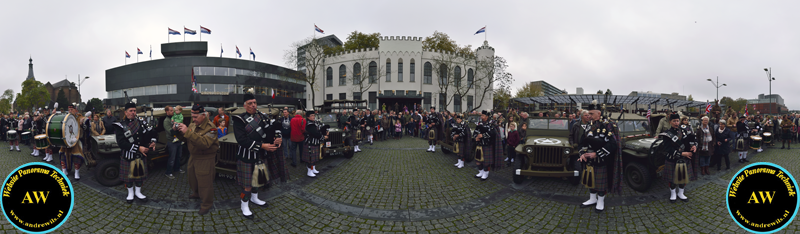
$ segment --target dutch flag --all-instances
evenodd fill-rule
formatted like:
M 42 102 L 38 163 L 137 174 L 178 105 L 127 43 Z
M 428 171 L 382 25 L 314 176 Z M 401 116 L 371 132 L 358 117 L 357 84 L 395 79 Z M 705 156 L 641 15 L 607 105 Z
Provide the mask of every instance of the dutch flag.
M 241 59 L 242 54 L 240 52 L 238 48 L 238 46 L 236 46 L 236 53 Z
M 250 53 L 253 57 L 254 60 L 256 56 L 255 55 L 251 48 L 250 49 Z
M 318 26 L 314 25 L 315 27 L 315 31 L 319 32 L 323 34 L 324 34 L 324 31 L 320 28 Z
M 275 99 L 276 95 L 276 93 L 274 89 L 271 89 L 271 93 L 272 99 Z
M 201 33 L 210 34 L 211 34 L 211 30 L 202 26 L 200 26 L 201 30 Z
M 138 47 L 137 50 L 137 54 L 143 54 L 143 53 Z
M 171 35 L 181 35 L 180 32 L 177 31 L 170 28 L 168 28 L 168 34 Z
M 486 27 L 482 27 L 484 28 L 479 29 L 474 35 L 481 33 L 485 33 Z
M 194 35 L 196 34 L 196 31 L 188 29 L 189 28 L 184 28 L 184 32 L 185 34 Z
M 128 52 L 126 50 L 125 52 L 125 56 L 126 58 L 130 58 L 130 56 Z

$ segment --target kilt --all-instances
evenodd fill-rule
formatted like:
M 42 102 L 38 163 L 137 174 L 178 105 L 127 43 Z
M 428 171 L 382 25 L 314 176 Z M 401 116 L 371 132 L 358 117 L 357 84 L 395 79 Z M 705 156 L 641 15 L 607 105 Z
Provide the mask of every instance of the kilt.
M 599 192 L 606 192 L 608 189 L 608 167 L 604 165 L 602 166 L 594 166 L 595 180 L 595 189 Z
M 246 189 L 251 189 L 252 187 L 252 177 L 255 163 L 248 163 L 244 162 L 241 160 L 237 160 L 237 183 L 241 186 L 242 186 Z
M 301 160 L 306 163 L 309 164 L 315 164 L 318 160 L 319 162 L 320 150 L 319 145 L 315 146 L 311 145 L 304 145 Z
M 666 161 L 664 167 L 664 169 L 662 173 L 662 178 L 665 182 L 672 183 L 674 180 L 675 169 L 677 162 L 674 162 Z M 696 180 L 696 176 L 692 176 L 696 174 L 694 174 L 694 169 L 692 164 L 693 160 L 685 160 L 687 164 L 687 170 L 690 177 L 688 178 L 690 182 L 691 181 Z
M 350 131 L 350 136 L 354 144 L 358 145 L 360 141 L 358 140 L 357 139 L 357 130 L 355 128 L 351 128 Z M 362 138 L 363 140 L 363 137 Z
M 467 150 L 466 146 L 466 142 L 456 142 L 458 143 L 458 147 L 459 153 L 458 151 L 457 155 L 459 159 L 464 159 L 465 155 L 465 151 Z M 455 145 L 455 142 L 454 143 Z
M 787 130 L 782 130 L 782 132 L 781 136 L 783 140 L 790 140 L 792 139 L 792 135 L 793 135 L 789 129 L 785 129 Z
M 434 145 L 437 143 L 438 136 L 438 130 L 437 132 L 436 128 L 428 128 L 426 132 L 425 133 L 424 137 L 427 141 L 428 139 L 429 144 Z M 434 140 L 430 140 L 429 136 L 431 133 L 429 132 L 433 132 L 434 136 Z
M 485 166 L 492 166 L 494 163 L 495 155 L 496 157 L 495 153 L 494 144 L 489 144 L 491 145 L 481 146 L 483 150 L 483 155 L 484 159 L 482 163 Z
M 125 183 L 144 182 L 146 179 L 148 173 L 147 164 L 147 159 L 146 157 L 142 158 L 143 161 L 145 166 L 144 169 L 144 174 L 145 175 L 140 178 L 136 179 L 132 179 L 128 177 L 128 175 L 131 169 L 130 167 L 131 161 L 126 160 L 122 155 L 121 153 L 120 160 L 120 167 L 119 171 L 121 180 Z
M 77 167 L 75 168 L 79 169 L 83 163 L 83 157 L 82 157 L 79 155 L 71 155 L 72 158 L 71 159 L 72 164 L 70 164 L 67 162 L 68 160 L 67 156 L 61 156 L 60 159 L 61 164 L 61 168 L 71 168 L 72 165 L 76 165 Z

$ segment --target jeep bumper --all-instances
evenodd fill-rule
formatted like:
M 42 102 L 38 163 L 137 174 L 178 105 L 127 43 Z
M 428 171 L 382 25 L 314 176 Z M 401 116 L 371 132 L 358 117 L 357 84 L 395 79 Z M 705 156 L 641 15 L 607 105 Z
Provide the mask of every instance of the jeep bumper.
M 534 171 L 528 170 L 516 169 L 514 173 L 515 173 L 515 175 L 527 176 L 542 177 L 576 177 L 580 175 L 580 172 L 576 170 L 574 171 Z

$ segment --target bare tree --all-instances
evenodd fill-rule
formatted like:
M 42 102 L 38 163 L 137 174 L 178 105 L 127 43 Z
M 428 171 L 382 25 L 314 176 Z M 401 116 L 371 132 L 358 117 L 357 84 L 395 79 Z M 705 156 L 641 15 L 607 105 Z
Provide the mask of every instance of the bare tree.
M 470 68 L 475 66 L 475 57 L 474 53 L 467 54 L 446 52 L 442 52 L 438 55 L 433 57 L 432 60 L 435 61 L 438 80 L 439 93 L 444 95 L 445 99 L 441 99 L 440 102 L 443 102 L 446 109 L 453 102 L 457 96 L 462 99 L 476 86 L 468 81 Z M 476 69 L 473 69 L 473 79 L 475 72 Z
M 475 88 L 478 94 L 478 104 L 471 111 L 477 110 L 482 107 L 483 102 L 487 97 L 487 95 L 493 95 L 498 91 L 505 89 L 509 89 L 511 84 L 514 80 L 513 75 L 505 70 L 508 66 L 506 61 L 503 57 L 497 56 L 489 57 L 479 58 L 476 66 L 475 79 Z
M 324 59 L 326 56 L 326 52 L 330 47 L 322 41 L 316 38 L 307 38 L 291 44 L 289 49 L 284 52 L 284 60 L 289 67 L 296 67 L 300 73 L 299 77 L 291 77 L 303 81 L 311 86 L 311 105 L 315 104 L 314 103 L 316 92 L 319 88 L 315 85 L 322 79 L 322 75 L 318 76 L 318 72 L 324 75 L 324 71 L 319 70 L 324 67 Z
M 386 69 L 381 64 L 378 57 L 372 57 L 368 56 L 368 52 L 364 52 L 354 58 L 348 69 L 349 73 L 348 75 L 352 84 L 352 91 L 359 93 L 363 100 L 364 93 L 368 91 L 371 87 L 379 82 L 381 78 L 385 76 L 383 73 Z M 370 66 L 373 62 L 375 66 Z

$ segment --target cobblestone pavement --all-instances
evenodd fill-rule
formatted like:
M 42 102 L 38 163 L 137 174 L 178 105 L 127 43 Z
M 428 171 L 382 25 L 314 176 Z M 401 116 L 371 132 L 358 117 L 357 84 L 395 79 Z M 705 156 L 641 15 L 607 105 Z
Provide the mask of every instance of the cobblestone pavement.
M 731 170 L 724 170 L 690 184 L 687 190 L 690 202 L 671 203 L 666 200 L 667 190 L 660 186 L 654 186 L 645 193 L 628 192 L 608 199 L 611 205 L 601 214 L 596 214 L 591 208 L 581 209 L 576 205 L 586 197 L 586 190 L 560 179 L 530 179 L 522 186 L 513 186 L 509 176 L 503 176 L 504 172 L 493 173 L 489 181 L 480 182 L 472 177 L 476 171 L 469 167 L 458 170 L 452 167 L 456 156 L 425 152 L 424 140 L 405 138 L 398 141 L 377 142 L 351 159 L 337 158 L 325 159 L 319 163 L 323 173 L 315 180 L 297 174 L 303 167 L 291 168 L 294 177 L 290 183 L 275 186 L 268 197 L 270 207 L 251 207 L 256 216 L 253 221 L 242 218 L 238 206 L 223 208 L 219 205 L 207 215 L 199 216 L 195 210 L 158 205 L 158 200 L 192 202 L 180 199 L 187 188 L 183 174 L 173 181 L 163 176 L 163 169 L 154 170 L 145 186 L 147 195 L 155 200 L 143 205 L 139 202 L 129 205 L 122 200 L 122 193 L 114 188 L 104 190 L 93 185 L 89 170 L 80 170 L 85 179 L 74 183 L 76 205 L 71 217 L 57 232 L 62 233 L 237 233 L 243 232 L 266 233 L 373 233 L 396 232 L 421 233 L 693 233 L 743 233 L 727 213 L 724 197 L 726 186 L 733 173 L 744 165 L 737 163 L 734 153 Z M 795 144 L 792 150 L 767 149 L 764 153 L 750 154 L 750 161 L 767 161 L 779 164 L 795 175 L 800 174 L 800 144 Z M 430 210 L 451 206 L 456 212 L 424 219 L 404 218 L 377 218 L 369 212 L 426 209 Z M 30 149 L 19 152 L 0 151 L 0 174 L 5 175 L 20 165 L 41 159 L 30 156 Z M 219 178 L 215 184 L 221 204 L 237 204 L 235 181 Z M 0 232 L 19 233 L 3 217 L 0 221 Z M 328 202 L 340 203 L 363 209 L 360 213 L 343 210 Z M 800 233 L 800 222 L 795 221 L 780 233 Z M 464 204 L 475 204 L 468 209 L 456 208 Z M 635 199 L 649 195 L 653 199 L 641 201 Z M 1 149 L 7 143 L 0 142 Z

